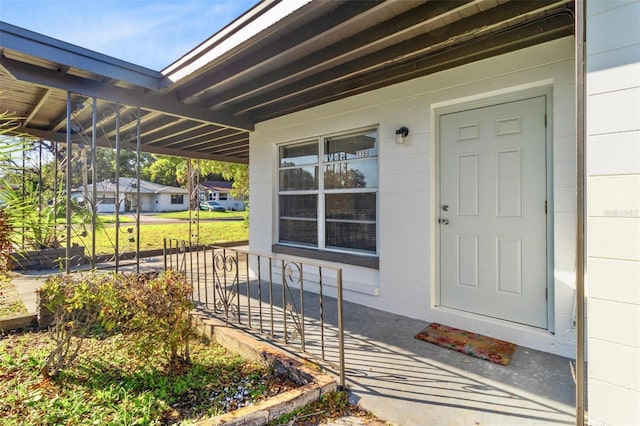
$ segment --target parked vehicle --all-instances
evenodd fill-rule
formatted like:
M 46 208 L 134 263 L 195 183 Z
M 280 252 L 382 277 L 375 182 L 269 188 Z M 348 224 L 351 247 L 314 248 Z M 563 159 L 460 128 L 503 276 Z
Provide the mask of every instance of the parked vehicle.
M 218 202 L 214 201 L 204 201 L 206 202 L 201 202 L 199 206 L 200 210 L 209 211 L 225 212 L 227 210 L 226 209 L 223 205 Z

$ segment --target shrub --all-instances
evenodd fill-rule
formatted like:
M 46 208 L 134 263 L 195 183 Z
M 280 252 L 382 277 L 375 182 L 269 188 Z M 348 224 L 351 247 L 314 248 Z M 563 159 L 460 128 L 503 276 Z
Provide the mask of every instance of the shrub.
M 40 290 L 41 304 L 53 313 L 54 323 L 50 335 L 55 344 L 42 369 L 42 375 L 53 377 L 72 364 L 80 351 L 82 340 L 92 335 L 103 334 L 116 331 L 126 333 L 129 338 L 134 340 L 142 353 L 152 355 L 158 348 L 164 354 L 169 365 L 176 363 L 190 363 L 188 346 L 190 331 L 189 313 L 192 307 L 190 299 L 191 289 L 185 278 L 176 272 L 169 271 L 150 279 L 143 275 L 121 274 L 95 274 L 61 275 L 49 277 Z
M 190 363 L 188 342 L 191 330 L 189 318 L 189 313 L 193 307 L 191 300 L 191 287 L 184 276 L 173 270 L 169 270 L 154 278 L 150 279 L 141 278 L 130 288 L 128 296 L 128 304 L 134 313 L 128 324 L 129 331 L 140 331 L 139 337 L 140 349 L 149 350 L 158 345 L 163 351 L 169 363 Z
M 55 320 L 49 335 L 56 345 L 47 358 L 41 372 L 48 377 L 54 377 L 62 370 L 71 365 L 79 353 L 82 340 L 95 332 L 101 318 L 101 308 L 103 296 L 101 292 L 104 280 L 94 275 L 59 275 L 48 278 L 40 290 L 40 296 L 41 304 L 52 312 Z

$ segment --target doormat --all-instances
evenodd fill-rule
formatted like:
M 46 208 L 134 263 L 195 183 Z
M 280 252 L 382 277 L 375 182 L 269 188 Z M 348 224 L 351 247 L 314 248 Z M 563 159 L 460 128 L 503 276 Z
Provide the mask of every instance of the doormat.
M 481 335 L 432 322 L 429 326 L 417 334 L 415 338 L 435 344 L 439 346 L 502 365 L 508 365 L 517 346 L 515 344 Z

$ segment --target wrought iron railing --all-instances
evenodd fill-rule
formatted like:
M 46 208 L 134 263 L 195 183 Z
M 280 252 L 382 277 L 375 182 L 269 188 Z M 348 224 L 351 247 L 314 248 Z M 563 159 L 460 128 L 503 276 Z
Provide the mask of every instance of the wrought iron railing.
M 190 243 L 184 240 L 164 239 L 164 268 L 180 271 L 191 283 L 194 305 L 228 322 L 260 334 L 277 343 L 283 343 L 335 369 L 339 376 L 340 386 L 344 388 L 345 377 L 343 310 L 342 287 L 342 268 L 267 255 L 252 253 L 242 249 Z

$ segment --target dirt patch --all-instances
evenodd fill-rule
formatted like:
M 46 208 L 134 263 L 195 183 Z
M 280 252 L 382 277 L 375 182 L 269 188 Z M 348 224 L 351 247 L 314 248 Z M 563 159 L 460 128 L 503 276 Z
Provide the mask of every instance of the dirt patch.
M 238 353 L 244 358 L 270 366 L 278 373 L 284 375 L 297 383 L 299 387 L 280 394 L 250 406 L 239 409 L 230 413 L 200 422 L 199 425 L 223 425 L 227 426 L 244 425 L 263 425 L 284 415 L 321 399 L 323 395 L 333 392 L 337 389 L 337 384 L 334 378 L 322 372 L 312 369 L 299 360 L 290 357 L 275 348 L 257 340 L 238 330 L 210 317 L 204 312 L 194 311 L 192 315 L 192 322 L 198 333 L 216 342 L 234 353 Z
M 15 288 L 9 276 L 3 275 L 0 272 L 0 318 L 18 316 L 18 315 L 29 314 L 21 298 Z

